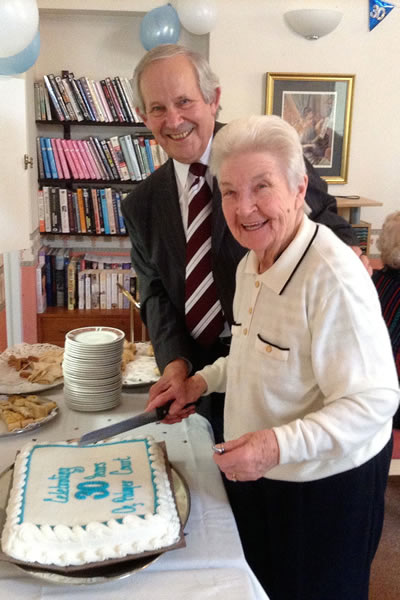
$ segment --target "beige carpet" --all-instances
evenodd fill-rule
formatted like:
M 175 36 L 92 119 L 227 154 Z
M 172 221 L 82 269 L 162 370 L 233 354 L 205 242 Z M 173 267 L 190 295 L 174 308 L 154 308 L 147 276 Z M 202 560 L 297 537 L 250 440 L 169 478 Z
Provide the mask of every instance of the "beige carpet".
M 385 516 L 383 532 L 380 544 L 372 566 L 369 600 L 400 600 L 400 476 L 391 476 L 389 480 L 386 495 Z

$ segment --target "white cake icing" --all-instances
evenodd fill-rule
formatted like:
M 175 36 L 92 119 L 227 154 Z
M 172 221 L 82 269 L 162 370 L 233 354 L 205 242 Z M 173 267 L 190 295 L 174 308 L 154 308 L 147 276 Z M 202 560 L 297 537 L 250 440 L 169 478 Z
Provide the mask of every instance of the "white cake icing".
M 116 438 L 112 441 L 80 447 L 75 443 L 59 442 L 29 443 L 22 448 L 15 462 L 13 484 L 7 508 L 7 517 L 2 536 L 2 550 L 9 555 L 24 561 L 63 566 L 78 565 L 164 548 L 179 541 L 180 523 L 166 470 L 163 452 L 151 437 L 138 438 Z

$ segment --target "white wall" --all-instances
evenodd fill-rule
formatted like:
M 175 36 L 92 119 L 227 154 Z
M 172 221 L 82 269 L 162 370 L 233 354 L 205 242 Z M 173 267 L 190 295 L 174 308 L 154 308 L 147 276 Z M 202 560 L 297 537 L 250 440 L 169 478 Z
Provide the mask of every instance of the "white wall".
M 179 42 L 193 47 L 208 55 L 213 68 L 220 76 L 222 87 L 221 121 L 252 113 L 263 114 L 265 105 L 265 73 L 272 72 L 356 74 L 349 159 L 348 184 L 329 186 L 332 194 L 356 194 L 383 202 L 383 208 L 362 209 L 362 218 L 372 223 L 374 229 L 380 228 L 386 214 L 400 208 L 397 195 L 400 187 L 399 149 L 400 143 L 400 120 L 397 115 L 400 96 L 400 85 L 397 65 L 400 54 L 400 4 L 370 33 L 368 27 L 368 1 L 363 0 L 218 0 L 218 24 L 209 36 L 194 36 L 183 29 Z M 140 20 L 145 12 L 163 4 L 161 0 L 40 0 L 42 52 L 35 68 L 38 76 L 65 68 L 97 78 L 107 73 L 130 76 L 136 61 L 145 53 L 139 38 Z M 341 23 L 333 33 L 317 41 L 307 41 L 290 31 L 284 22 L 283 15 L 286 10 L 306 7 L 339 8 L 344 14 Z

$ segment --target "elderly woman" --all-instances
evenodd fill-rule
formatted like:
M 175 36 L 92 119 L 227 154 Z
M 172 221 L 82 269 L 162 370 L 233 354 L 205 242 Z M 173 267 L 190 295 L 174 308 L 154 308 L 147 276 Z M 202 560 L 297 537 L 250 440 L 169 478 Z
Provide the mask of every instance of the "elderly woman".
M 399 393 L 389 336 L 383 320 L 376 290 L 356 255 L 323 226 L 310 222 L 303 209 L 307 180 L 300 141 L 294 129 L 279 117 L 263 116 L 233 121 L 216 135 L 212 151 L 212 167 L 220 185 L 224 215 L 233 236 L 250 251 L 238 266 L 230 355 L 209 365 L 186 381 L 184 397 L 176 397 L 170 409 L 171 422 L 187 415 L 190 410 L 183 407 L 207 392 L 226 392 L 224 421 L 225 441 L 213 458 L 227 478 L 228 491 L 247 559 L 272 600 L 367 600 L 370 566 L 381 535 L 386 483 L 391 454 L 392 417 L 398 405 Z M 173 390 L 167 388 L 149 402 L 149 410 L 173 398 Z
M 374 271 L 372 278 L 376 286 L 381 304 L 383 317 L 387 325 L 391 341 L 398 377 L 400 382 L 400 210 L 387 216 L 384 222 L 377 244 L 381 254 L 381 259 L 384 266 L 383 269 Z M 400 410 L 398 410 L 394 418 L 393 423 L 394 427 L 400 429 Z

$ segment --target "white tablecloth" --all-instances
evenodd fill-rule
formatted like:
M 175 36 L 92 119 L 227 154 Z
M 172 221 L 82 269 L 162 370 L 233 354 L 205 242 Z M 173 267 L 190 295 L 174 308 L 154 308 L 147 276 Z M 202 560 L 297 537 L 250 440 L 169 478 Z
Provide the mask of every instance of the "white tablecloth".
M 157 441 L 165 441 L 169 458 L 173 466 L 183 475 L 190 489 L 191 507 L 189 518 L 185 528 L 186 547 L 163 554 L 160 558 L 143 570 L 121 579 L 88 585 L 55 584 L 35 578 L 13 565 L 0 562 L 0 597 L 10 597 L 14 600 L 25 599 L 44 599 L 69 598 L 89 600 L 114 600 L 130 598 L 134 600 L 222 600 L 269 600 L 246 563 L 233 516 L 225 492 L 219 471 L 212 459 L 212 434 L 207 421 L 198 415 L 193 415 L 182 423 L 173 425 L 158 423 L 148 425 L 136 430 L 138 434 L 144 431 L 154 436 Z M 119 421 L 143 410 L 146 400 L 146 392 L 126 390 L 119 406 L 109 411 L 98 413 L 83 413 L 70 410 L 64 403 L 62 389 L 58 388 L 41 393 L 47 397 L 56 400 L 59 406 L 59 416 L 33 432 L 0 439 L 0 473 L 13 463 L 16 452 L 24 443 L 32 439 L 47 441 L 65 440 L 78 437 L 87 431 Z

